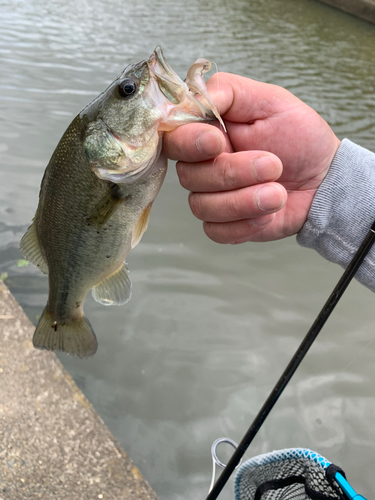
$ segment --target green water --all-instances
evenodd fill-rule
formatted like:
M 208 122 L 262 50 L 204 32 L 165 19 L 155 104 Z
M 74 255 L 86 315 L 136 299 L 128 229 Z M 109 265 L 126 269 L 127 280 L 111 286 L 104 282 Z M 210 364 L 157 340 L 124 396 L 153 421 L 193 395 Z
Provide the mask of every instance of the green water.
M 295 238 L 276 243 L 221 246 L 206 239 L 200 224 L 189 212 L 186 192 L 180 187 L 172 164 L 163 187 L 155 203 L 149 229 L 128 260 L 133 283 L 133 300 L 124 307 L 105 308 L 88 297 L 85 310 L 98 336 L 100 349 L 94 358 L 84 362 L 62 355 L 60 359 L 159 496 L 168 500 L 205 498 L 210 481 L 211 471 L 210 446 L 217 437 L 226 436 L 240 440 L 340 276 L 341 269 L 296 244 Z M 35 324 L 47 300 L 47 279 L 32 266 L 18 267 L 18 242 L 34 215 L 42 173 L 56 144 L 73 117 L 120 73 L 126 64 L 146 58 L 160 43 L 170 64 L 182 76 L 198 56 L 215 61 L 219 68 L 286 87 L 322 114 L 340 138 L 346 137 L 375 151 L 375 64 L 375 26 L 310 0 L 157 1 L 153 0 L 127 1 L 20 0 L 0 3 L 0 273 L 8 273 L 8 285 Z M 353 487 L 370 498 L 375 486 L 372 466 L 375 460 L 375 367 L 374 294 L 354 282 L 248 451 L 248 456 L 286 447 L 300 446 L 312 448 L 344 468 Z M 221 498 L 233 497 L 229 486 Z

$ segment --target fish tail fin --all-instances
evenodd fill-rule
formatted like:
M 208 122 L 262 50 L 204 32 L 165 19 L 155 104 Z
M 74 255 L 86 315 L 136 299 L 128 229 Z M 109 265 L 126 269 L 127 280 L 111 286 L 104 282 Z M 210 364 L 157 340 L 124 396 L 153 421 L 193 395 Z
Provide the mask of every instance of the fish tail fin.
M 45 308 L 37 326 L 33 338 L 33 343 L 34 347 L 41 349 L 61 351 L 72 355 L 81 358 L 89 357 L 95 354 L 98 345 L 95 334 L 87 318 L 83 315 L 77 319 L 65 323 L 55 321 L 53 315 Z

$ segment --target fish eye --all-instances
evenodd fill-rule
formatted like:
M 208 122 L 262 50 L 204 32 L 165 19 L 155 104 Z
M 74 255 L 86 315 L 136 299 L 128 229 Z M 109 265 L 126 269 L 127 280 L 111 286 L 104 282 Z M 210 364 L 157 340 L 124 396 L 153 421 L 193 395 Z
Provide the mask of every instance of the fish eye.
M 133 95 L 134 95 L 137 89 L 137 86 L 135 82 L 131 79 L 130 78 L 126 78 L 118 85 L 118 89 L 120 96 L 124 98 L 128 98 Z

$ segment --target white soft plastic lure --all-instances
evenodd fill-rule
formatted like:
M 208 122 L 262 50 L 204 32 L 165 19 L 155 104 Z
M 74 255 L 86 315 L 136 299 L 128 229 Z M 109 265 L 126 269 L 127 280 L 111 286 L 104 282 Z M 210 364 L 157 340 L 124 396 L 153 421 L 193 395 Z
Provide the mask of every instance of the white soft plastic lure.
M 202 98 L 201 102 L 209 109 L 211 110 L 222 126 L 226 133 L 226 127 L 207 90 L 206 84 L 203 78 L 203 74 L 211 70 L 211 62 L 203 58 L 199 58 L 191 65 L 188 71 L 187 76 L 185 81 L 188 86 L 190 91 L 197 94 L 200 94 Z

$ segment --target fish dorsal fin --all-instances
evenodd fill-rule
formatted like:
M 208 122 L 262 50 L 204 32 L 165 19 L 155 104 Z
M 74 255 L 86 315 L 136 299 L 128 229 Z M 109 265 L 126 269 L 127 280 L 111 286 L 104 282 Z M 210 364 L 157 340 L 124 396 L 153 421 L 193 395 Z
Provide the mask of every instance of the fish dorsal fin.
M 33 221 L 22 238 L 20 244 L 20 249 L 25 258 L 37 267 L 45 274 L 48 274 L 48 266 L 43 256 L 42 255 L 40 245 L 37 234 L 35 221 L 36 217 L 34 217 Z
M 96 301 L 104 305 L 122 305 L 128 302 L 131 297 L 131 286 L 132 288 L 131 280 L 129 276 L 129 272 L 125 263 L 120 266 L 118 270 L 98 284 L 92 289 L 92 295 Z
M 132 237 L 131 246 L 131 248 L 134 248 L 140 241 L 144 233 L 147 229 L 150 217 L 151 210 L 152 206 L 152 203 L 150 203 L 143 212 L 140 217 L 137 224 L 134 229 Z

